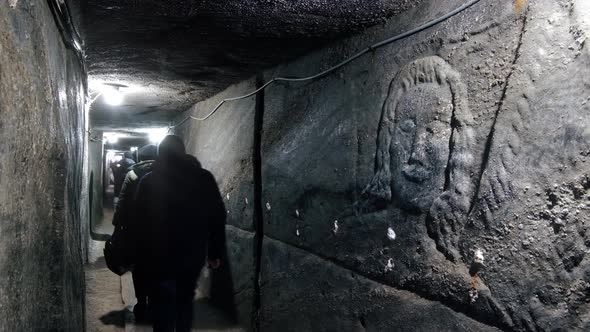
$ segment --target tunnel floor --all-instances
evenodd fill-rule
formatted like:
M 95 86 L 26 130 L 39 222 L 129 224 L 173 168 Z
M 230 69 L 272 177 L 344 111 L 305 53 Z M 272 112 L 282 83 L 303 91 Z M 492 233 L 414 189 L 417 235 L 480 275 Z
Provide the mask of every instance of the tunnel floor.
M 88 256 L 89 261 L 85 268 L 86 290 L 86 331 L 91 332 L 145 332 L 152 331 L 151 326 L 135 324 L 132 309 L 136 302 L 131 274 L 128 273 L 120 277 L 108 269 L 103 255 L 104 242 L 108 237 L 113 228 L 111 221 L 113 213 L 112 203 L 112 186 L 106 190 L 104 217 L 92 227 L 92 236 L 90 240 Z M 226 318 L 223 312 L 209 304 L 207 299 L 202 297 L 204 290 L 200 288 L 194 301 L 194 315 L 192 331 L 219 332 L 241 332 L 245 330 Z M 206 280 L 200 283 L 206 288 Z

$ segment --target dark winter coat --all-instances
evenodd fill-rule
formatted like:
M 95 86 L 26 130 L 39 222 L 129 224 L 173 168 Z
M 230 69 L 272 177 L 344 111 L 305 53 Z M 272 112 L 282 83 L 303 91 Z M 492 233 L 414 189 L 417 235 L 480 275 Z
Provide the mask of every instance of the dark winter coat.
M 134 215 L 133 211 L 135 210 L 134 197 L 135 193 L 140 180 L 145 174 L 151 172 L 154 164 L 154 160 L 146 160 L 133 165 L 129 168 L 122 185 L 113 220 L 113 226 L 129 226 L 131 222 L 130 220 Z
M 214 259 L 220 258 L 225 244 L 225 207 L 215 180 L 210 172 L 202 168 L 196 158 L 186 155 L 165 164 L 159 161 L 155 163 L 152 171 L 141 178 L 135 197 L 138 209 L 137 222 L 141 225 L 138 242 L 139 262 L 149 268 L 153 277 L 166 279 L 188 274 L 196 278 L 207 257 Z
M 114 190 L 115 196 L 119 196 L 127 173 L 130 167 L 135 164 L 135 160 L 128 158 L 123 158 L 122 160 L 115 164 L 113 168 L 114 186 Z

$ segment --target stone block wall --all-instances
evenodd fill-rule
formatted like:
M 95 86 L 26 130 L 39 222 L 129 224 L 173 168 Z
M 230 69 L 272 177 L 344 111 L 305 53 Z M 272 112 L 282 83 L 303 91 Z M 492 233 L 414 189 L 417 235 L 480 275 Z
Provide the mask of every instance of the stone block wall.
M 587 225 L 590 215 L 589 194 L 590 52 L 586 41 L 590 30 L 590 7 L 585 0 L 483 1 L 430 29 L 374 51 L 333 74 L 312 82 L 271 85 L 260 97 L 227 104 L 208 121 L 187 123 L 180 131 L 195 153 L 220 181 L 223 195 L 229 194 L 230 225 L 255 231 L 235 241 L 228 237 L 232 253 L 253 250 L 253 264 L 236 254 L 232 274 L 253 276 L 254 321 L 263 331 L 400 330 L 488 330 L 539 331 L 559 329 L 582 330 L 590 329 L 590 266 L 585 256 L 590 247 Z M 460 6 L 464 1 L 428 1 L 385 24 L 263 73 L 264 82 L 276 76 L 302 76 L 317 73 L 373 43 L 408 30 Z M 221 99 L 253 90 L 253 83 L 244 81 L 196 107 L 202 116 Z M 237 211 L 231 200 L 255 196 L 259 185 L 258 205 Z M 255 183 L 236 196 L 233 177 L 241 172 Z M 253 163 L 238 164 L 234 156 L 246 148 Z M 256 113 L 263 121 L 260 127 L 252 120 Z M 259 152 L 260 170 L 253 166 Z M 251 137 L 260 138 L 259 149 Z
M 88 210 L 86 196 L 80 193 L 84 185 L 85 145 L 85 76 L 79 61 L 72 51 L 66 48 L 46 1 L 0 1 L 0 233 L 0 331 L 82 331 L 84 327 L 84 279 L 82 266 L 85 253 L 86 225 L 83 221 Z
M 205 122 L 194 122 L 188 121 L 176 128 L 176 133 L 184 139 L 187 151 L 197 157 L 204 168 L 211 170 L 216 179 L 227 210 L 226 242 L 227 256 L 222 270 L 216 275 L 212 276 L 213 280 L 223 280 L 231 282 L 212 283 L 212 293 L 219 291 L 224 293 L 224 305 L 235 305 L 237 317 L 245 324 L 249 326 L 254 305 L 255 246 L 254 205 L 254 179 L 253 175 L 254 131 L 255 99 L 244 100 L 244 101 L 216 114 Z M 202 115 L 209 111 L 225 97 L 243 94 L 255 89 L 255 80 L 249 80 L 230 87 L 221 93 L 192 107 L 190 113 Z

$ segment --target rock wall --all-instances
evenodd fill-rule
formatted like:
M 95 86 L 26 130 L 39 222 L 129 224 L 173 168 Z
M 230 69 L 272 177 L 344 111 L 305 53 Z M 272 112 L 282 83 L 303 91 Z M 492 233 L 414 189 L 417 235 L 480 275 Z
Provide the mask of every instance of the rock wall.
M 585 256 L 590 246 L 589 220 L 590 160 L 590 121 L 590 53 L 586 40 L 590 30 L 590 6 L 585 0 L 483 1 L 433 28 L 372 52 L 330 76 L 308 83 L 275 84 L 265 90 L 263 97 L 230 103 L 207 121 L 184 124 L 179 131 L 204 163 L 220 180 L 223 196 L 227 196 L 230 219 L 229 235 L 236 226 L 248 230 L 249 237 L 228 236 L 235 260 L 230 262 L 233 274 L 253 276 L 254 322 L 264 331 L 397 330 L 511 330 L 515 331 L 582 330 L 590 329 L 590 266 Z M 407 30 L 460 6 L 464 1 L 428 1 L 381 26 L 264 73 L 264 81 L 276 76 L 302 76 L 318 72 L 371 44 Z M 206 114 L 219 99 L 253 90 L 252 83 L 244 82 L 201 104 L 195 113 Z M 230 186 L 237 173 L 255 186 Z M 243 167 L 234 157 L 239 151 L 254 158 Z M 252 137 L 260 139 L 260 170 L 255 166 L 258 146 Z M 243 256 L 253 248 L 253 264 L 244 264 Z M 252 207 L 240 203 L 254 195 L 259 204 Z M 263 119 L 260 129 L 251 118 L 257 114 Z M 261 175 L 259 197 L 255 178 Z
M 80 193 L 84 185 L 83 169 L 86 162 L 85 137 L 85 91 L 83 83 L 86 79 L 77 56 L 66 48 L 46 1 L 0 1 L 0 252 L 0 331 L 83 331 L 84 278 L 82 268 L 87 228 L 85 224 L 86 196 Z
M 104 176 L 103 167 L 103 152 L 102 131 L 92 131 L 89 143 L 88 155 L 89 163 L 89 191 L 88 189 L 90 216 L 89 224 L 91 236 L 93 235 L 96 230 L 92 227 L 102 221 L 103 215 Z
M 231 110 L 218 112 L 206 122 L 185 122 L 177 128 L 176 133 L 184 139 L 187 151 L 197 157 L 204 168 L 211 170 L 217 181 L 227 209 L 226 245 L 227 257 L 224 263 L 224 268 L 212 277 L 212 288 L 210 292 L 229 292 L 222 296 L 223 306 L 235 304 L 237 317 L 246 326 L 250 326 L 254 307 L 255 254 L 254 195 L 254 134 L 255 100 L 252 98 L 231 106 Z M 192 107 L 190 111 L 196 114 L 211 110 L 222 98 L 246 93 L 256 88 L 254 79 L 230 87 L 221 93 Z

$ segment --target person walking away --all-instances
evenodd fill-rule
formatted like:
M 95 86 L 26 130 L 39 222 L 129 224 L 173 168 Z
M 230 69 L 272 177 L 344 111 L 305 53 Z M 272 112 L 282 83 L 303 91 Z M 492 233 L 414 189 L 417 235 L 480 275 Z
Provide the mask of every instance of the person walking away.
M 168 134 L 158 147 L 158 155 L 152 171 L 141 179 L 135 196 L 139 214 L 137 219 L 142 225 L 138 240 L 139 264 L 143 264 L 150 273 L 150 305 L 153 315 L 153 327 L 155 332 L 175 331 L 180 332 L 190 331 L 192 323 L 192 305 L 198 276 L 207 259 L 212 269 L 219 268 L 223 249 L 226 213 L 223 201 L 213 175 L 202 167 L 196 158 L 185 153 L 184 145 L 178 136 Z
M 114 197 L 118 199 L 126 175 L 128 171 L 128 168 L 135 164 L 135 160 L 133 158 L 133 152 L 127 150 L 124 154 L 122 159 L 114 165 L 113 171 L 114 183 Z M 117 203 L 119 202 L 115 202 L 115 207 Z
M 135 203 L 135 193 L 140 179 L 146 174 L 152 171 L 153 166 L 157 151 L 157 146 L 150 144 L 139 149 L 138 154 L 139 162 L 129 167 L 120 191 L 117 205 L 113 219 L 113 225 L 116 227 L 129 227 L 133 225 L 140 228 L 142 223 L 131 220 L 137 215 L 136 209 L 138 208 Z M 144 322 L 148 320 L 148 276 L 143 265 L 135 263 L 132 272 L 133 283 L 137 302 L 133 309 L 136 322 Z M 132 228 L 131 233 L 134 233 Z

